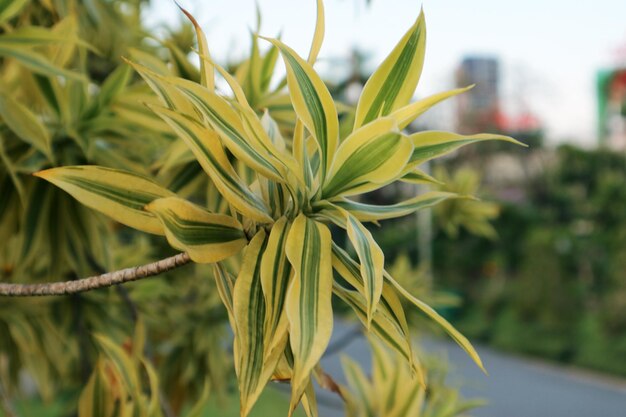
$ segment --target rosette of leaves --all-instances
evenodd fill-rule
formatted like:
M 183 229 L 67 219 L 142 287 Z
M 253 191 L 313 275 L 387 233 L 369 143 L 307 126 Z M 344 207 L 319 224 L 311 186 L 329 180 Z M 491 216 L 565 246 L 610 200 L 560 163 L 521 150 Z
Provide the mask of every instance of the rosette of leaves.
M 465 137 L 406 135 L 401 130 L 436 102 L 461 91 L 457 90 L 410 103 L 422 69 L 426 34 L 422 13 L 368 81 L 359 100 L 352 132 L 340 142 L 336 104 L 313 66 L 321 46 L 324 32 L 323 12 L 319 13 L 312 47 L 306 60 L 278 39 L 263 38 L 277 48 L 286 67 L 289 98 L 297 116 L 290 150 L 269 114 L 259 115 L 250 105 L 247 96 L 235 78 L 212 61 L 202 30 L 196 25 L 201 66 L 199 83 L 177 77 L 160 74 L 142 65 L 131 63 L 161 99 L 161 104 L 148 104 L 154 113 L 161 117 L 189 148 L 225 203 L 226 210 L 220 214 L 185 199 L 148 178 L 128 171 L 96 166 L 69 166 L 42 171 L 35 174 L 65 190 L 82 203 L 136 229 L 165 237 L 172 247 L 185 251 L 194 262 L 214 264 L 216 283 L 234 333 L 234 363 L 240 390 L 242 416 L 247 415 L 269 379 L 289 379 L 292 389 L 290 414 L 302 399 L 309 414 L 314 413 L 311 376 L 329 342 L 333 324 L 331 300 L 333 293 L 350 306 L 370 332 L 396 351 L 421 375 L 421 368 L 413 359 L 408 328 L 400 298 L 405 297 L 444 328 L 482 368 L 482 362 L 468 341 L 429 306 L 406 291 L 384 269 L 384 255 L 363 223 L 398 217 L 456 196 L 452 193 L 432 192 L 387 206 L 367 205 L 352 198 L 417 173 L 419 164 L 477 140 Z M 332 240 L 332 225 L 345 229 L 359 259 L 354 260 Z M 215 92 L 216 69 L 232 89 L 232 96 Z M 241 259 L 232 276 L 222 262 L 241 253 Z M 247 168 L 246 175 L 235 169 L 233 160 Z M 494 135 L 483 139 L 515 140 Z
M 475 199 L 457 199 L 446 201 L 434 208 L 434 212 L 437 223 L 446 234 L 453 238 L 457 237 L 460 228 L 464 228 L 471 234 L 489 239 L 496 239 L 498 234 L 490 222 L 498 217 L 500 210 L 499 204 L 492 202 Z M 481 177 L 478 172 L 470 168 L 461 168 L 451 175 L 444 167 L 440 166 L 434 169 L 434 176 L 442 182 L 435 186 L 439 191 L 456 193 L 462 195 L 474 195 L 480 190 Z
M 445 384 L 446 368 L 432 361 L 427 365 L 429 384 L 427 389 L 405 364 L 402 357 L 391 352 L 375 340 L 370 345 L 372 352 L 372 374 L 369 378 L 357 363 L 346 357 L 342 357 L 343 367 L 348 385 L 339 389 L 346 400 L 346 417 L 457 417 L 468 416 L 467 412 L 486 403 L 479 399 L 465 400 L 457 390 Z
M 161 382 L 159 376 L 150 359 L 145 356 L 146 338 L 145 329 L 142 321 L 138 321 L 134 336 L 121 345 L 116 343 L 105 335 L 99 333 L 94 337 L 99 353 L 97 362 L 80 396 L 78 403 L 78 416 L 82 417 L 103 416 L 101 417 L 131 416 L 158 417 L 171 414 L 174 410 L 163 411 L 163 397 L 160 390 Z M 186 417 L 196 417 L 201 415 L 202 407 L 209 396 L 209 385 L 208 380 L 201 389 L 202 392 L 197 403 L 184 414 L 176 413 Z

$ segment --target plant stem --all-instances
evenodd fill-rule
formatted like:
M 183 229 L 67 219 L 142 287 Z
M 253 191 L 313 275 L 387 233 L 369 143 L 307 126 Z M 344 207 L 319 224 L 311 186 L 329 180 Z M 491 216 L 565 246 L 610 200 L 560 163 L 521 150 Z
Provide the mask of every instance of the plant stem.
M 179 253 L 177 255 L 144 265 L 111 272 L 99 275 L 71 281 L 48 283 L 32 284 L 0 283 L 0 296 L 41 296 L 73 294 L 125 283 L 157 275 L 182 266 L 192 261 L 187 253 Z

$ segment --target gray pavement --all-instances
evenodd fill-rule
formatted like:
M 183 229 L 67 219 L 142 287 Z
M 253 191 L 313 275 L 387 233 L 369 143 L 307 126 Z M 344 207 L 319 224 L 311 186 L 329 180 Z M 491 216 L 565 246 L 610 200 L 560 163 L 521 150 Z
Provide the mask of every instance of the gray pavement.
M 421 342 L 426 351 L 440 354 L 448 358 L 450 365 L 450 383 L 459 387 L 466 398 L 481 398 L 488 401 L 487 405 L 472 412 L 473 417 L 626 417 L 626 380 L 619 379 L 559 366 L 536 360 L 499 352 L 485 346 L 476 346 L 489 372 L 489 376 L 484 375 L 455 343 L 442 339 L 428 339 Z M 355 337 L 340 352 L 325 357 L 322 362 L 324 369 L 338 381 L 344 382 L 340 361 L 341 354 L 348 355 L 363 365 L 368 372 L 370 368 L 370 352 L 364 337 Z M 321 417 L 343 417 L 342 404 L 336 397 L 325 392 L 319 392 Z M 337 322 L 330 346 L 341 340 L 346 340 L 345 335 L 351 331 L 353 325 Z

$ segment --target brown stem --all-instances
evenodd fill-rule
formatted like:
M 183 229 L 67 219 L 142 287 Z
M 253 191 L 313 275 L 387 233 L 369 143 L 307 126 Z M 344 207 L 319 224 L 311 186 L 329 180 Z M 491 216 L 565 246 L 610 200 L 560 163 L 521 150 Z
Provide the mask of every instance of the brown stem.
M 41 296 L 73 294 L 106 287 L 133 281 L 157 275 L 184 265 L 191 261 L 187 253 L 179 253 L 179 254 L 151 263 L 139 266 L 111 272 L 99 275 L 71 281 L 49 283 L 33 284 L 0 283 L 0 296 Z

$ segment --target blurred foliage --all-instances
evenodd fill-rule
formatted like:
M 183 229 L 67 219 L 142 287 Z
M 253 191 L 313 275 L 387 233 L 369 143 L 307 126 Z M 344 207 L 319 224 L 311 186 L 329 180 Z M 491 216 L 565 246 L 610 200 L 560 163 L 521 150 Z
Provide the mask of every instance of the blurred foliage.
M 457 417 L 468 416 L 471 409 L 484 405 L 482 400 L 466 400 L 459 394 L 458 390 L 445 384 L 447 370 L 444 362 L 438 361 L 434 358 L 429 358 L 427 378 L 427 387 L 402 363 L 403 359 L 376 342 L 372 342 L 370 346 L 372 351 L 372 374 L 369 378 L 357 363 L 344 356 L 342 362 L 348 385 L 340 389 L 346 401 L 346 417 Z
M 445 201 L 433 208 L 435 218 L 440 228 L 452 238 L 456 238 L 459 233 L 459 228 L 463 227 L 472 235 L 493 239 L 497 238 L 497 233 L 490 222 L 497 218 L 499 213 L 499 207 L 496 203 L 466 198 L 462 198 Z M 462 196 L 472 196 L 478 194 L 481 181 L 481 176 L 477 171 L 466 167 L 458 169 L 451 176 L 444 166 L 436 166 L 433 175 L 441 184 L 434 187 L 440 191 L 453 192 Z
M 31 173 L 55 166 L 95 163 L 130 170 L 172 182 L 179 173 L 171 167 L 168 149 L 174 138 L 168 127 L 143 104 L 158 100 L 147 86 L 121 58 L 125 55 L 175 74 L 194 76 L 186 56 L 191 45 L 187 26 L 170 32 L 161 43 L 151 38 L 141 24 L 141 11 L 145 2 L 132 0 L 98 0 L 10 1 L 0 4 L 0 209 L 0 239 L 7 244 L 0 246 L 0 282 L 39 282 L 51 279 L 72 279 L 144 263 L 171 254 L 171 249 L 109 221 L 50 184 L 32 178 Z M 219 393 L 230 367 L 224 339 L 224 319 L 213 310 L 220 304 L 211 281 L 206 279 L 207 271 L 187 268 L 141 286 L 113 289 L 67 297 L 22 300 L 4 299 L 0 304 L 0 388 L 10 397 L 19 398 L 21 389 L 33 386 L 39 396 L 48 403 L 53 399 L 69 404 L 63 414 L 73 414 L 79 394 L 94 368 L 109 379 L 111 370 L 99 357 L 99 343 L 92 334 L 101 333 L 118 346 L 126 341 L 140 315 L 147 323 L 146 353 L 167 382 L 167 403 L 178 409 L 199 399 L 206 379 L 212 391 Z M 172 286 L 169 281 L 174 275 L 184 279 Z M 185 367 L 172 358 L 186 356 Z M 198 273 L 200 280 L 190 279 Z
M 468 333 L 500 347 L 625 375 L 626 333 L 626 189 L 626 157 L 623 153 L 606 150 L 586 150 L 561 145 L 542 173 L 525 185 L 525 201 L 502 204 L 501 216 L 493 223 L 501 237 L 501 241 L 490 241 L 461 233 L 459 239 L 454 242 L 441 235 L 435 242 L 435 269 L 443 287 L 458 289 L 468 301 L 460 313 L 459 325 Z M 450 253 L 461 254 L 451 258 Z

